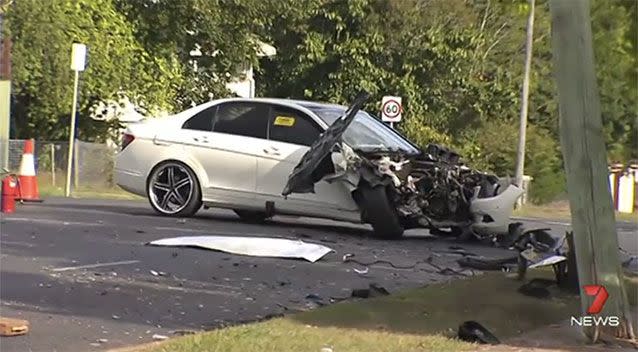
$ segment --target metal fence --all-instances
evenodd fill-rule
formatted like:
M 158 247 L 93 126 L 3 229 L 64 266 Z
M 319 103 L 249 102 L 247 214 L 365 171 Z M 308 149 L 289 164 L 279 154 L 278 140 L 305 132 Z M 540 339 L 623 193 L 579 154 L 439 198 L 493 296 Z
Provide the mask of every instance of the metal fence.
M 110 146 L 102 144 L 77 141 L 74 146 L 75 152 L 74 164 L 72 168 L 72 185 L 74 190 L 87 189 L 97 189 L 114 188 L 114 158 L 117 150 Z M 65 142 L 36 141 L 34 157 L 37 176 L 41 188 L 64 189 L 65 184 L 68 159 L 69 143 Z M 19 172 L 25 140 L 9 140 L 9 157 L 8 166 L 10 172 Z

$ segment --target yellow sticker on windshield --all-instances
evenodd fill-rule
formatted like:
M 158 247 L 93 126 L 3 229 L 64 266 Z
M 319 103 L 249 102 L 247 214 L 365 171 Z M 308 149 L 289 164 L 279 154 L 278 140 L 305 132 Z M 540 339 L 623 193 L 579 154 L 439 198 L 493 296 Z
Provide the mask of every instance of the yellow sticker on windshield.
M 277 116 L 274 121 L 274 125 L 279 126 L 292 127 L 295 123 L 295 118 L 293 117 L 281 116 Z

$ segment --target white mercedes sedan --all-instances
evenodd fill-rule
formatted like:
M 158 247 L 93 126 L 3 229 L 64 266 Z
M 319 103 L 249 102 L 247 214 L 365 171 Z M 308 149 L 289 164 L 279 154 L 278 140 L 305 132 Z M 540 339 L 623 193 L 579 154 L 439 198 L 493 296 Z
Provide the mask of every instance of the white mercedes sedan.
M 161 215 L 184 217 L 193 215 L 203 206 L 232 209 L 245 221 L 263 221 L 279 214 L 315 217 L 370 224 L 378 236 L 385 238 L 400 238 L 405 229 L 418 227 L 434 229 L 450 228 L 452 233 L 468 232 L 496 234 L 506 232 L 515 200 L 523 193 L 517 186 L 502 183 L 497 177 L 474 170 L 464 165 L 454 151 L 435 144 L 420 148 L 370 114 L 361 109 L 367 98 L 367 94 L 361 94 L 350 107 L 306 101 L 258 98 L 248 99 L 234 98 L 211 101 L 169 117 L 151 119 L 129 126 L 125 132 L 115 166 L 117 184 L 125 190 L 148 198 L 153 209 Z

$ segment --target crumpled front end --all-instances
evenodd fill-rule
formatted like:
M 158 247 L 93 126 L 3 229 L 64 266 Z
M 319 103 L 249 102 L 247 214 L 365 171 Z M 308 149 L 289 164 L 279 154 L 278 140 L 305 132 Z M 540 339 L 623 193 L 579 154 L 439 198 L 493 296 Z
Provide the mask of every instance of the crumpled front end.
M 479 235 L 493 235 L 507 233 L 510 217 L 516 201 L 524 193 L 520 188 L 502 181 L 496 176 L 474 170 L 462 164 L 458 154 L 443 146 L 432 144 L 420 155 L 406 155 L 399 152 L 370 152 L 356 151 L 342 143 L 338 143 L 339 151 L 332 152 L 331 156 L 336 173 L 323 178 L 330 182 L 343 180 L 353 192 L 363 181 L 373 186 L 381 184 L 387 186 L 390 190 L 391 200 L 405 228 L 423 227 L 439 229 L 443 228 L 470 229 Z

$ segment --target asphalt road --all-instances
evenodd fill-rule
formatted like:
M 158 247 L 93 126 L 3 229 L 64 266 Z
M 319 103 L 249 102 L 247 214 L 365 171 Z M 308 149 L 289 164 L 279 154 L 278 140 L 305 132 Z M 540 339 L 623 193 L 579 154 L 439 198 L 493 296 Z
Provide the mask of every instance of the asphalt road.
M 207 329 L 259 319 L 292 311 L 315 308 L 318 304 L 306 296 L 313 294 L 330 304 L 330 297 L 348 297 L 354 288 L 365 288 L 371 283 L 379 284 L 391 292 L 459 278 L 456 273 L 442 272 L 424 261 L 429 258 L 437 267 L 460 270 L 455 261 L 461 256 L 449 252 L 451 246 L 461 246 L 468 252 L 491 257 L 508 257 L 511 252 L 478 244 L 460 244 L 448 239 L 434 238 L 424 231 L 411 230 L 402 241 L 382 241 L 369 237 L 368 227 L 327 221 L 298 218 L 277 218 L 266 225 L 244 224 L 232 212 L 217 210 L 201 211 L 195 219 L 181 219 L 156 217 L 145 202 L 119 201 L 47 199 L 45 203 L 20 206 L 16 214 L 3 214 L 0 226 L 0 316 L 29 319 L 32 332 L 22 337 L 0 338 L 0 348 L 3 352 L 44 351 L 92 351 L 151 341 L 154 334 L 170 336 L 186 331 Z M 216 235 L 267 236 L 299 239 L 332 247 L 334 251 L 315 263 L 286 259 L 249 257 L 191 248 L 167 248 L 147 246 L 146 242 L 167 237 L 207 234 Z M 342 263 L 342 256 L 350 252 L 360 261 L 386 260 L 397 266 L 415 266 L 410 269 L 398 269 L 383 263 L 370 266 L 368 274 L 360 275 L 352 269 L 364 269 L 355 263 Z M 638 254 L 638 246 L 634 224 L 619 224 L 620 239 L 625 249 Z M 555 234 L 565 233 L 568 223 L 530 221 L 528 227 L 551 227 Z

